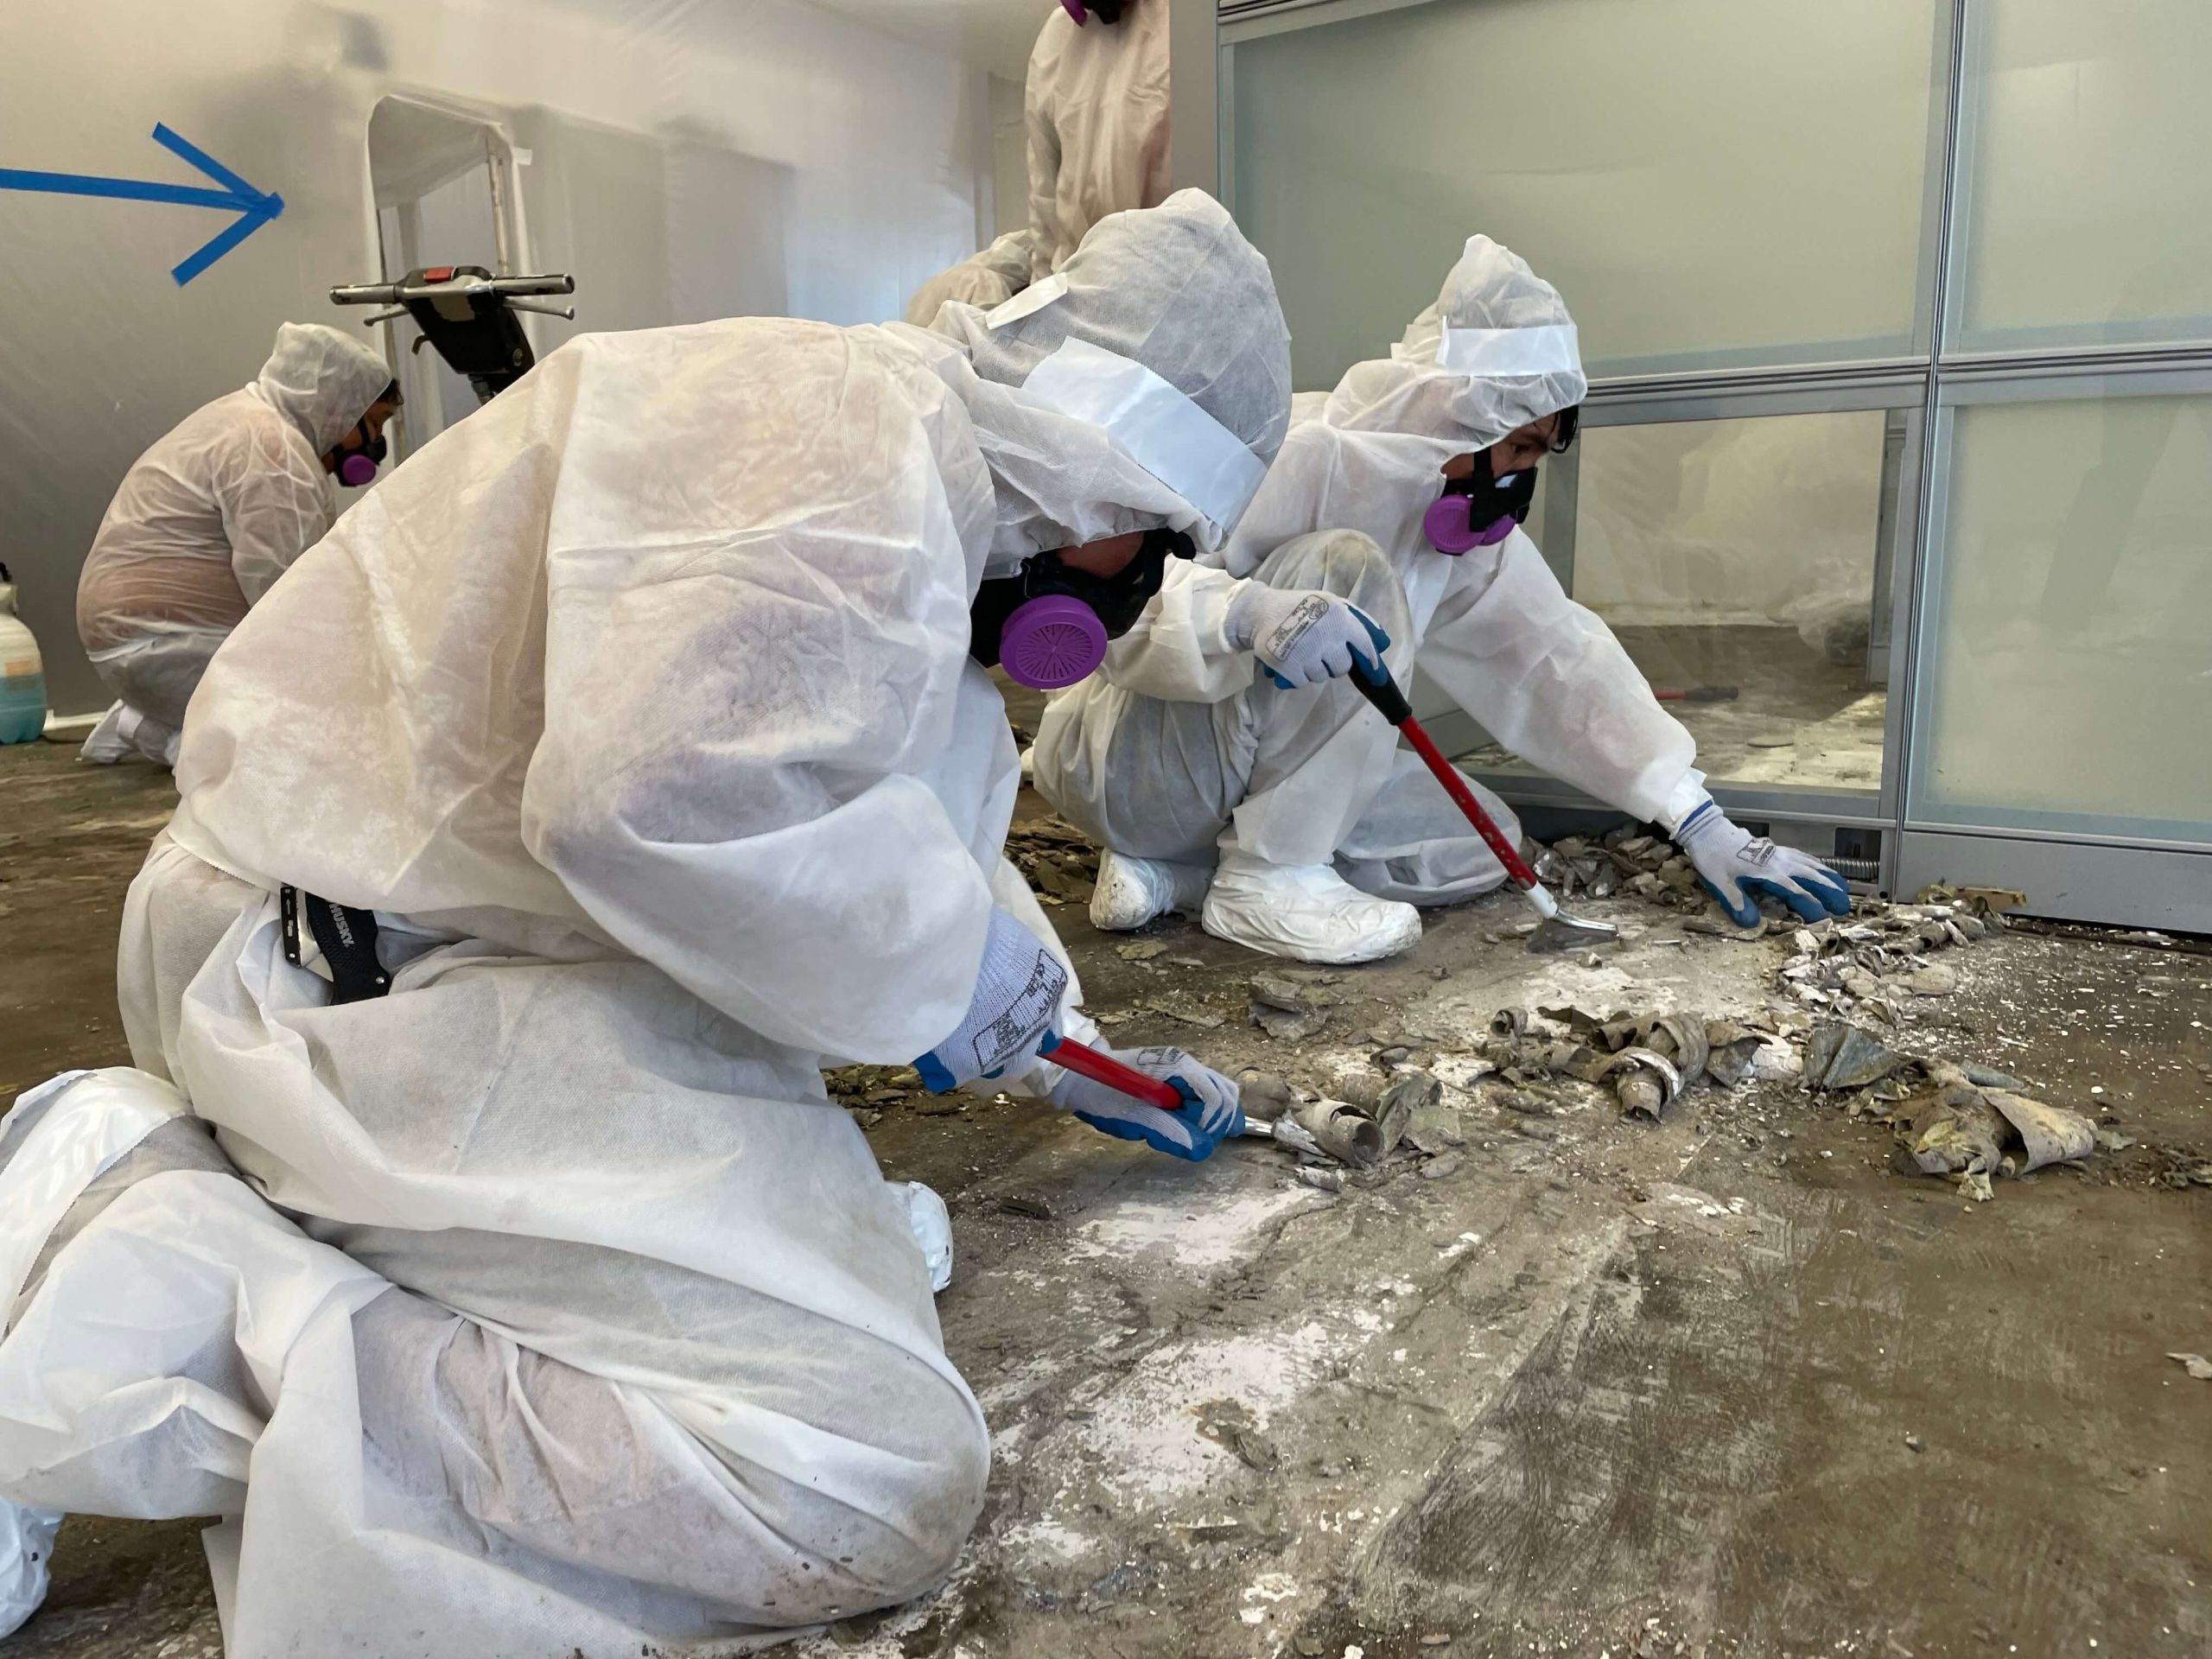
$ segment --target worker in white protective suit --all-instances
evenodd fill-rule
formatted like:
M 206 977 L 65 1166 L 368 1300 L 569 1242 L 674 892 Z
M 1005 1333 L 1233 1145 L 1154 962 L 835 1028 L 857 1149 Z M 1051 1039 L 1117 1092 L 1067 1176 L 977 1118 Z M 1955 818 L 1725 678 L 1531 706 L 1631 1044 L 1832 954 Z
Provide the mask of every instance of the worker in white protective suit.
M 1109 213 L 1158 204 L 1171 192 L 1169 0 L 1065 0 L 1050 11 L 1032 52 L 1025 84 L 1025 130 L 1029 186 L 1027 224 L 925 283 L 907 303 L 906 321 L 926 327 L 949 299 L 988 309 L 1063 267 L 1093 225 Z
M 1388 639 L 1387 665 L 1402 685 L 1418 665 L 1499 741 L 1548 772 L 1675 836 L 1708 887 L 1740 922 L 1757 918 L 1756 894 L 1772 893 L 1807 918 L 1848 909 L 1845 884 L 1813 859 L 1750 836 L 1728 821 L 1705 791 L 1691 736 L 1664 709 L 1601 620 L 1569 599 L 1522 529 L 1541 456 L 1568 444 L 1586 385 L 1571 319 L 1558 294 L 1505 247 L 1478 235 L 1388 358 L 1351 366 L 1315 417 L 1300 421 L 1224 555 L 1176 571 L 1142 621 L 1109 651 L 1104 671 L 1054 698 L 1041 721 L 1033 766 L 1039 792 L 1106 849 L 1090 914 L 1101 929 L 1133 928 L 1172 908 L 1198 910 L 1207 932 L 1273 955 L 1323 963 L 1363 962 L 1403 950 L 1421 935 L 1418 906 L 1454 902 L 1497 887 L 1505 873 L 1411 753 L 1348 681 L 1298 692 L 1251 674 L 1243 645 L 1292 614 L 1286 590 L 1319 588 L 1347 600 Z M 1517 838 L 1512 817 L 1491 797 L 1489 810 Z
M 327 326 L 285 323 L 255 381 L 202 407 L 156 442 L 131 466 L 107 510 L 81 570 L 76 609 L 81 642 L 103 681 L 119 700 L 85 745 L 85 758 L 111 763 L 134 751 L 172 765 L 185 710 L 216 648 L 291 564 L 332 528 L 337 509 L 334 483 L 365 484 L 385 454 L 383 428 L 402 401 L 388 363 L 368 344 Z
M 913 1060 L 940 1085 L 995 1076 L 1120 1136 L 1195 1158 L 1241 1127 L 1234 1084 L 1173 1049 L 1122 1055 L 1186 1097 L 1173 1114 L 1126 1101 L 1036 1058 L 1053 1039 L 1095 1037 L 1049 924 L 1001 853 L 1020 776 L 1001 700 L 978 658 L 995 650 L 979 592 L 1049 562 L 1052 589 L 1119 583 L 1164 530 L 1219 546 L 1287 424 L 1288 341 L 1265 264 L 1211 200 L 1189 193 L 1096 227 L 1055 302 L 998 327 L 958 307 L 939 333 L 752 318 L 574 340 L 363 502 L 234 632 L 194 700 L 177 770 L 181 804 L 130 891 L 118 976 L 137 1071 L 67 1078 L 25 1097 L 0 1143 L 0 1492 L 33 1530 L 62 1512 L 232 1517 L 210 1542 L 232 1659 L 303 1653 L 627 1659 L 826 1620 L 914 1595 L 947 1571 L 982 1504 L 989 1439 L 974 1396 L 944 1353 L 907 1189 L 886 1183 L 854 1121 L 824 1095 L 824 1065 Z

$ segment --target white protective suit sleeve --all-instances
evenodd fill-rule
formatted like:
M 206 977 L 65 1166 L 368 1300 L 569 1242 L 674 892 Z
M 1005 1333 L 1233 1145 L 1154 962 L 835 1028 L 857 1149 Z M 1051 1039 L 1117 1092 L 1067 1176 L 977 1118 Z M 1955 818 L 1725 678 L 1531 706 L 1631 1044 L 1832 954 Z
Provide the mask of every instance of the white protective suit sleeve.
M 988 312 L 1029 284 L 1033 232 L 1026 227 L 998 237 L 989 245 L 924 283 L 908 302 L 903 318 L 909 325 L 928 328 L 946 301 L 957 301 Z
M 328 532 L 334 520 L 334 498 L 317 458 L 309 458 L 273 428 L 257 426 L 238 429 L 233 440 L 212 454 L 209 482 L 230 546 L 232 571 L 249 606 L 256 604 L 298 557 Z
M 1249 687 L 1256 662 L 1251 652 L 1230 644 L 1225 622 L 1230 604 L 1247 582 L 1217 568 L 1175 558 L 1166 565 L 1161 591 L 1148 603 L 1135 626 L 1109 646 L 1103 671 L 1109 683 L 1137 694 L 1168 701 L 1218 702 Z
M 1134 0 L 1118 24 L 1095 19 L 1082 26 L 1058 5 L 1050 11 L 1032 52 L 1024 87 L 1033 281 L 1061 269 L 1094 225 L 1110 213 L 1160 204 L 1171 192 L 1168 0 Z
M 1421 645 L 1420 666 L 1501 743 L 1552 775 L 1640 819 L 1667 823 L 1695 757 L 1694 741 L 1653 696 L 1646 679 L 1601 619 L 1568 597 L 1529 537 L 1516 531 L 1503 543 L 1465 555 Z
M 910 1061 L 957 1027 L 968 1007 L 991 908 L 988 880 L 928 777 L 961 733 L 983 725 L 963 703 L 989 690 L 964 684 L 970 546 L 981 556 L 979 518 L 962 524 L 940 474 L 967 424 L 940 382 L 889 336 L 825 331 L 807 349 L 776 354 L 772 372 L 747 372 L 742 339 L 672 340 L 652 371 L 597 378 L 590 430 L 572 433 L 550 525 L 544 728 L 524 796 L 524 842 L 609 934 L 753 1030 L 795 1046 L 862 1061 Z M 690 456 L 684 486 L 663 497 L 623 482 L 655 474 L 671 454 Z M 729 531 L 702 534 L 718 503 L 741 504 Z M 722 441 L 730 430 L 762 435 L 748 444 Z

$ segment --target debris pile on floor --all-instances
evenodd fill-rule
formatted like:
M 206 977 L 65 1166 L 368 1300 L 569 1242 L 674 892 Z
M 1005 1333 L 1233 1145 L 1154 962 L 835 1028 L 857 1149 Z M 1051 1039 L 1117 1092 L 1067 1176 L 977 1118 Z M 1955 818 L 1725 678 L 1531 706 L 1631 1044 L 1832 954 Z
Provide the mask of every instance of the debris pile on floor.
M 2003 919 L 1986 893 L 1967 899 L 1934 888 L 1912 905 L 1890 905 L 1872 900 L 1861 901 L 1847 918 L 1830 918 L 1796 929 L 1791 937 L 1796 957 L 1781 971 L 1786 994 L 1823 1013 L 1847 1014 L 1856 1008 L 1895 1027 L 1902 999 L 1948 995 L 1959 988 L 1958 970 L 1949 963 L 1930 959 L 1930 953 L 1980 942 L 2003 930 Z
M 1666 837 L 1642 833 L 1634 824 L 1623 824 L 1600 837 L 1567 836 L 1550 845 L 1534 863 L 1537 876 L 1562 900 L 1581 893 L 1597 899 L 1627 893 L 1677 910 L 1702 910 L 1707 901 L 1693 866 Z
M 1539 1008 L 1535 1025 L 1521 1008 L 1501 1008 L 1479 1052 L 1505 1082 L 1523 1084 L 1560 1076 L 1611 1089 L 1624 1114 L 1656 1120 L 1691 1086 L 1707 1077 L 1726 1089 L 1747 1082 L 1779 1080 L 1797 1075 L 1802 1066 L 1789 1040 L 1802 1026 L 1794 1016 L 1756 1017 L 1742 1021 L 1707 1021 L 1693 1014 L 1616 1012 L 1604 1016 L 1571 1006 Z
M 1099 852 L 1081 832 L 1055 816 L 1019 821 L 1010 828 L 1005 851 L 1043 904 L 1054 907 L 1068 904 L 1088 905 L 1096 884 L 1099 862 Z
M 1991 1198 L 1991 1177 L 2019 1175 L 2050 1164 L 2080 1162 L 2097 1148 L 2099 1134 L 2087 1116 L 2028 1096 L 2018 1079 L 1984 1068 L 1910 1057 L 1895 1052 L 1862 1028 L 1840 1021 L 1822 1021 L 1815 1027 L 1808 1047 L 1804 1085 L 1808 1091 L 1849 1097 L 1844 1103 L 1852 1116 L 1891 1123 L 1909 1164 L 1922 1173 L 1951 1177 L 1974 1199 Z
M 1300 1180 L 1325 1191 L 1342 1191 L 1344 1169 L 1374 1172 L 1398 1154 L 1430 1160 L 1421 1173 L 1429 1179 L 1442 1179 L 1459 1166 L 1458 1149 L 1465 1142 L 1457 1111 L 1446 1102 L 1444 1084 L 1423 1070 L 1401 1066 L 1376 1077 L 1338 1080 L 1331 1093 L 1298 1085 L 1277 1074 L 1249 1068 L 1239 1076 L 1243 1107 L 1249 1120 L 1265 1126 L 1275 1142 L 1300 1154 Z
M 913 1104 L 927 1114 L 934 1103 L 944 1102 L 946 1113 L 960 1109 L 957 1097 L 932 1096 L 925 1090 L 914 1067 L 856 1064 L 823 1071 L 824 1085 L 833 1099 L 846 1109 L 863 1129 L 874 1128 L 887 1107 Z

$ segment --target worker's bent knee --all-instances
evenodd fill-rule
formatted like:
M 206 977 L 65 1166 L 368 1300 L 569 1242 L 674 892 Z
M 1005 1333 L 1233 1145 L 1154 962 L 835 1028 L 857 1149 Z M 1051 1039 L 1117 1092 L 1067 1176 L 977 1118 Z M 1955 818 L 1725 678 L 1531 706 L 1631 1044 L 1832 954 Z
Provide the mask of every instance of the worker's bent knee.
M 980 1514 L 989 1467 L 989 1433 L 971 1397 L 947 1384 L 925 1401 L 909 1392 L 905 1409 L 920 1415 L 908 1422 L 908 1433 L 921 1426 L 931 1441 L 926 1455 L 902 1459 L 896 1484 L 886 1493 L 886 1512 L 869 1528 L 870 1547 L 847 1564 L 868 1605 L 882 1606 L 909 1599 L 933 1586 L 951 1570 Z
M 1317 588 L 1349 600 L 1374 616 L 1378 611 L 1403 608 L 1402 588 L 1390 558 L 1374 539 L 1358 531 L 1338 529 L 1313 531 L 1281 544 L 1261 566 L 1257 575 L 1271 586 L 1286 588 Z

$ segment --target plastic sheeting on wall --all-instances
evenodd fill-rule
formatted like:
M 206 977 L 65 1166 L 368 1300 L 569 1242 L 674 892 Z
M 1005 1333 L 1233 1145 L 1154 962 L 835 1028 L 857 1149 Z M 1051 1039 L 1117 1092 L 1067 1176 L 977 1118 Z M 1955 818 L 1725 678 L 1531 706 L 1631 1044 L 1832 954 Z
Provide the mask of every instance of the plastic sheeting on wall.
M 105 505 L 130 461 L 188 412 L 253 377 L 282 320 L 359 322 L 327 303 L 327 287 L 376 275 L 380 257 L 365 133 L 372 110 L 395 93 L 483 112 L 531 155 L 519 173 L 530 243 L 516 257 L 577 275 L 577 329 L 639 326 L 751 311 L 853 322 L 895 316 L 907 291 L 972 247 L 993 165 L 985 72 L 835 13 L 784 0 L 384 0 L 374 9 L 272 0 L 194 9 L 116 0 L 98 8 L 0 7 L 0 42 L 15 89 L 0 105 L 0 167 L 205 184 L 148 136 L 159 121 L 284 205 L 283 212 L 181 288 L 169 270 L 225 225 L 208 207 L 0 192 L 0 358 L 10 371 L 0 385 L 0 553 L 18 575 L 26 618 L 47 644 L 54 706 L 89 711 L 107 699 L 73 643 L 76 575 Z M 571 327 L 542 319 L 546 348 Z

